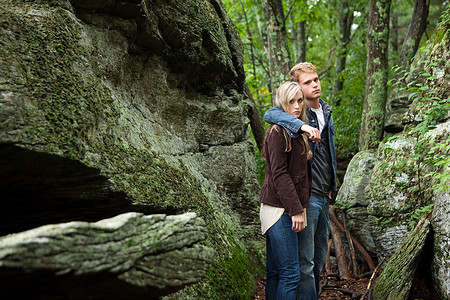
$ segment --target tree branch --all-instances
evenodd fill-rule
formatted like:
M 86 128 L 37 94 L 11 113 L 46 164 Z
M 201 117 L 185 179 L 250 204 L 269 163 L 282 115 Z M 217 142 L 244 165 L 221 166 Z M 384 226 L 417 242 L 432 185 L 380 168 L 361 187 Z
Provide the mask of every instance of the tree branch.
M 354 244 L 360 252 L 364 257 L 368 265 L 371 270 L 375 270 L 375 266 L 373 261 L 371 257 L 364 248 L 359 242 L 359 241 L 350 234 L 350 236 Z M 333 208 L 329 210 L 329 212 L 330 218 L 342 232 L 345 232 L 343 225 L 340 223 L 336 216 L 334 212 L 334 208 Z

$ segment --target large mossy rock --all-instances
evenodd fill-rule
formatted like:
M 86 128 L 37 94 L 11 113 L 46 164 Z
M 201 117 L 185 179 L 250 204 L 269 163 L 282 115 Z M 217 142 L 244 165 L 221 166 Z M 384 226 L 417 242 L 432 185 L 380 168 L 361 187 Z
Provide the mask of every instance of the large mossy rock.
M 79 222 L 46 225 L 25 232 L 9 235 L 0 239 L 0 285 L 2 292 L 2 297 L 14 299 L 35 299 L 50 297 L 52 293 L 55 299 L 127 299 L 138 297 L 149 299 L 156 299 L 160 296 L 201 280 L 205 275 L 214 254 L 213 249 L 197 244 L 207 238 L 203 220 L 196 217 L 195 212 L 175 216 L 157 215 L 145 216 L 139 213 L 126 213 L 112 218 L 99 221 L 95 223 Z M 75 283 L 82 280 L 83 285 Z
M 206 239 L 203 243 L 217 252 L 203 281 L 182 291 L 173 298 L 187 297 L 203 299 L 248 298 L 253 294 L 254 278 L 261 269 L 262 238 L 259 233 L 258 210 L 258 187 L 253 146 L 250 139 L 247 115 L 251 105 L 244 95 L 244 73 L 242 65 L 242 46 L 232 24 L 218 0 L 161 1 L 157 0 L 131 1 L 64 1 L 20 1 L 0 0 L 0 154 L 0 183 L 2 198 L 0 205 L 0 235 L 12 234 L 48 224 L 76 221 L 94 222 L 132 211 L 148 214 L 178 214 L 193 211 L 205 221 Z
M 435 190 L 437 182 L 432 180 L 432 176 L 423 177 L 431 171 L 441 172 L 445 170 L 438 165 L 434 170 L 422 163 L 419 173 L 416 167 L 421 160 L 420 156 L 414 157 L 415 145 L 411 139 L 399 135 L 395 140 L 381 144 L 376 152 L 369 151 L 357 153 L 351 161 L 342 186 L 337 197 L 337 204 L 346 211 L 347 225 L 350 231 L 364 246 L 371 254 L 381 260 L 384 256 L 389 261 L 395 252 L 399 261 L 405 253 L 397 253 L 399 248 L 411 232 L 413 225 L 420 215 L 432 212 L 430 224 L 432 233 L 427 245 L 416 246 L 418 255 L 424 255 L 411 263 L 412 270 L 416 270 L 418 262 L 427 259 L 428 265 L 421 267 L 420 276 L 427 276 L 433 279 L 435 289 L 443 299 L 450 297 L 449 280 L 447 275 L 450 270 L 449 252 L 450 222 L 448 211 L 448 206 L 450 199 L 448 190 Z M 425 139 L 429 141 L 431 148 L 436 142 L 448 140 L 450 131 L 450 120 L 441 124 L 426 134 Z M 383 293 L 400 293 L 397 299 L 407 299 L 409 290 L 395 291 L 383 288 Z M 388 283 L 389 279 L 385 278 L 384 285 L 394 288 L 400 288 L 401 284 L 396 285 Z M 436 150 L 435 155 L 450 155 L 446 149 Z M 404 262 L 398 261 L 394 264 L 401 264 Z M 427 250 L 421 251 L 423 246 Z M 401 281 L 406 278 L 397 278 Z M 382 295 L 379 299 L 385 299 Z
M 432 287 L 425 287 L 434 291 L 443 299 L 450 299 L 450 262 L 449 258 L 450 216 L 448 212 L 450 167 L 448 163 L 450 138 L 450 36 L 447 25 L 443 25 L 432 40 L 418 53 L 411 67 L 411 73 L 416 75 L 425 92 L 414 100 L 399 120 L 405 129 L 382 142 L 375 151 L 361 152 L 354 156 L 350 163 L 342 186 L 337 197 L 337 203 L 346 213 L 348 220 L 347 224 L 352 234 L 357 237 L 372 255 L 389 260 L 396 252 L 394 267 L 402 264 L 401 259 L 405 253 L 398 253 L 399 248 L 408 236 L 416 223 L 424 215 L 431 214 L 429 238 L 422 244 L 423 249 L 416 249 L 419 256 L 407 269 L 413 272 L 420 261 L 424 262 L 415 274 L 407 274 L 429 282 L 433 281 Z M 405 299 L 411 290 L 400 286 L 406 281 L 410 287 L 411 278 L 395 278 L 398 274 L 384 280 L 380 299 L 385 299 L 389 293 L 393 299 Z

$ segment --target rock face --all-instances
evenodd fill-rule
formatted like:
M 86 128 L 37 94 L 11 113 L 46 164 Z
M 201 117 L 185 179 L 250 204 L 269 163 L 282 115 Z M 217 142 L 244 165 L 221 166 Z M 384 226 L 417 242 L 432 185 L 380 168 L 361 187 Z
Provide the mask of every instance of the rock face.
M 193 213 L 174 216 L 158 215 L 144 216 L 139 213 L 126 213 L 110 219 L 105 219 L 96 223 L 74 222 L 44 226 L 24 232 L 0 238 L 0 263 L 2 268 L 0 285 L 3 297 L 30 299 L 42 297 L 47 298 L 49 293 L 60 299 L 81 299 L 94 298 L 129 299 L 131 294 L 149 298 L 156 298 L 164 291 L 176 289 L 201 280 L 208 268 L 214 253 L 211 249 L 197 244 L 206 238 L 206 232 L 203 221 Z M 83 287 L 73 282 L 74 277 L 84 281 Z M 99 281 L 103 289 L 97 287 Z
M 449 228 L 450 220 L 447 207 L 450 199 L 448 190 L 434 190 L 433 187 L 436 183 L 422 177 L 418 179 L 417 172 L 409 172 L 417 163 L 418 157 L 410 161 L 408 165 L 401 165 L 402 161 L 413 156 L 414 145 L 409 139 L 400 137 L 394 142 L 382 144 L 376 152 L 367 151 L 356 154 L 350 163 L 342 186 L 337 197 L 337 201 L 345 209 L 348 221 L 347 225 L 352 234 L 356 237 L 373 256 L 377 256 L 379 260 L 385 256 L 388 260 L 395 253 L 411 231 L 411 226 L 422 211 L 426 213 L 432 210 L 431 223 L 433 234 L 422 255 L 429 263 L 428 268 L 420 269 L 424 276 L 432 276 L 434 281 L 434 287 L 443 298 L 448 298 L 450 294 L 450 283 L 447 275 L 450 270 L 449 251 Z M 432 144 L 439 140 L 446 140 L 450 131 L 450 121 L 447 121 L 428 133 L 426 137 Z M 424 164 L 421 169 L 424 175 L 430 172 Z M 419 195 L 415 188 L 420 185 L 423 190 Z M 443 153 L 434 155 L 449 155 L 446 149 Z M 444 170 L 436 169 L 439 173 Z M 435 206 L 431 210 L 430 204 Z
M 380 259 L 385 257 L 389 260 L 410 233 L 417 221 L 422 217 L 429 215 L 431 227 L 429 237 L 424 243 L 423 249 L 418 249 L 420 263 L 415 262 L 411 265 L 418 268 L 415 276 L 432 282 L 433 288 L 443 300 L 450 298 L 450 265 L 449 254 L 450 220 L 448 211 L 450 196 L 448 191 L 450 170 L 448 165 L 450 130 L 449 100 L 450 92 L 450 66 L 449 31 L 443 26 L 425 53 L 419 53 L 411 72 L 417 74 L 426 74 L 427 79 L 422 81 L 424 87 L 422 97 L 418 97 L 402 116 L 402 125 L 409 125 L 402 131 L 381 144 L 376 151 L 361 152 L 354 156 L 350 163 L 342 186 L 336 200 L 346 212 L 348 219 L 348 226 L 353 235 L 365 246 L 370 253 Z M 396 282 L 384 281 L 383 292 L 401 295 L 397 299 L 408 299 L 409 288 L 401 291 Z M 427 61 L 420 66 L 416 63 Z M 397 257 L 402 257 L 403 253 L 398 253 Z M 384 295 L 377 299 L 385 299 Z
M 81 0 L 27 1 L 0 0 L 0 39 L 2 46 L 0 57 L 0 170 L 1 203 L 0 235 L 15 234 L 44 225 L 77 221 L 92 223 L 129 212 L 172 215 L 193 211 L 205 221 L 206 241 L 186 239 L 185 248 L 195 244 L 206 252 L 216 250 L 213 266 L 201 282 L 182 291 L 175 298 L 184 295 L 201 298 L 249 297 L 253 292 L 253 277 L 261 268 L 262 239 L 259 234 L 258 203 L 259 188 L 257 183 L 253 147 L 249 137 L 247 116 L 250 105 L 243 92 L 242 46 L 220 2 L 215 0 L 165 1 L 161 0 L 127 1 L 85 1 Z M 139 279 L 145 272 L 138 274 L 129 272 L 127 276 L 136 276 L 136 280 L 123 280 L 128 285 L 135 285 L 137 295 L 152 286 L 150 276 Z M 113 282 L 98 280 L 99 290 L 107 290 Z M 193 272 L 205 273 L 203 266 L 194 266 Z M 184 261 L 182 252 L 170 252 L 175 256 Z M 4 265 L 0 263 L 0 273 L 7 274 Z M 145 266 L 149 262 L 144 259 L 138 263 Z M 33 269 L 38 275 L 46 270 Z M 179 288 L 188 282 L 182 280 Z M 71 276 L 80 278 L 75 271 Z M 203 262 L 208 265 L 206 254 Z

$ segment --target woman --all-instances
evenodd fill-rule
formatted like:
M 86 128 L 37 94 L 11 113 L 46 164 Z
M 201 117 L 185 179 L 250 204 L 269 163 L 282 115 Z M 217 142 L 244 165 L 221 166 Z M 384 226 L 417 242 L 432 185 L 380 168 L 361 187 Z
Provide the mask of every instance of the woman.
M 291 139 L 285 129 L 277 125 L 272 125 L 267 130 L 264 142 L 263 157 L 266 162 L 264 183 L 260 195 L 261 209 L 260 213 L 262 228 L 262 233 L 266 235 L 266 269 L 267 273 L 266 288 L 266 299 L 296 299 L 296 291 L 299 279 L 299 268 L 297 232 L 301 232 L 306 225 L 306 208 L 308 204 L 311 191 L 311 169 L 310 162 L 311 154 L 305 134 Z M 275 101 L 275 105 L 286 112 L 306 121 L 306 106 L 303 100 L 303 93 L 298 83 L 294 82 L 286 82 L 278 88 Z

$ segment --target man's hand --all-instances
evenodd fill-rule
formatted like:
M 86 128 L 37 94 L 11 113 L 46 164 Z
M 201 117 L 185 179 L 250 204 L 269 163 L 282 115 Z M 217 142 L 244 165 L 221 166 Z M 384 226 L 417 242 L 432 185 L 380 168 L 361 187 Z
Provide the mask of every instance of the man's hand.
M 304 225 L 304 218 L 302 213 L 294 215 L 291 217 L 292 221 L 292 230 L 295 232 L 299 232 L 303 230 L 305 226 Z
M 302 131 L 306 133 L 308 137 L 313 141 L 311 142 L 320 142 L 321 137 L 320 135 L 320 131 L 317 129 L 313 127 L 306 124 L 303 124 L 300 128 Z

